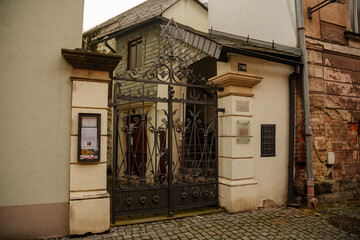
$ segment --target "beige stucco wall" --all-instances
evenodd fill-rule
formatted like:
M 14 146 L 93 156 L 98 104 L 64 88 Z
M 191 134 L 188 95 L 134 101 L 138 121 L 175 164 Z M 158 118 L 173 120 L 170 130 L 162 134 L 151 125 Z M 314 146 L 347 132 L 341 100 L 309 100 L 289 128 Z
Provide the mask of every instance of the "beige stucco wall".
M 252 87 L 252 92 L 255 96 L 240 96 L 232 95 L 219 98 L 219 107 L 225 107 L 225 113 L 219 113 L 219 169 L 220 205 L 224 206 L 231 212 L 254 209 L 263 206 L 263 200 L 269 199 L 273 200 L 276 204 L 286 204 L 287 194 L 288 154 L 289 97 L 288 77 L 294 71 L 293 67 L 264 60 L 238 55 L 232 55 L 227 63 L 218 62 L 217 66 L 218 70 L 218 76 L 224 73 L 234 70 L 231 66 L 232 61 L 234 64 L 241 63 L 247 64 L 247 73 L 239 72 L 239 74 L 262 78 L 261 82 Z M 276 124 L 276 157 L 261 157 L 261 124 Z M 250 133 L 251 137 L 249 143 L 237 143 L 236 123 L 238 120 L 243 121 L 250 121 Z M 241 113 L 236 111 L 236 101 L 249 101 L 249 112 Z
M 209 29 L 230 33 L 246 37 L 249 35 L 250 38 L 262 40 L 270 42 L 274 41 L 275 43 L 295 47 L 296 45 L 296 29 L 295 6 L 295 1 L 291 0 L 237 0 L 209 0 Z M 273 17 L 275 13 L 277 17 Z
M 257 60 L 243 57 L 247 60 L 249 72 L 253 74 L 265 77 L 262 82 L 253 88 L 254 94 L 253 108 L 254 116 L 254 120 L 252 130 L 254 145 L 254 168 L 255 178 L 258 183 L 258 193 L 259 205 L 262 205 L 262 200 L 267 199 L 271 199 L 277 204 L 282 204 L 286 203 L 287 195 L 288 172 L 289 120 L 289 92 L 288 77 L 294 71 L 293 67 L 281 64 L 270 62 L 263 60 Z M 276 157 L 261 157 L 261 131 L 260 124 L 276 124 Z
M 163 16 L 169 19 L 174 18 L 175 21 L 193 28 L 200 31 L 207 32 L 208 32 L 208 16 L 207 11 L 194 1 L 192 0 L 181 0 L 175 4 L 170 8 L 163 13 Z
M 71 111 L 71 82 L 69 78 L 72 68 L 63 58 L 61 54 L 61 48 L 75 49 L 81 46 L 83 11 L 83 0 L 66 0 L 58 1 L 36 0 L 29 1 L 11 0 L 1 0 L 0 5 L 0 63 L 0 130 L 1 134 L 0 141 L 1 162 L 0 175 L 0 206 L 69 202 L 69 196 L 70 127 Z

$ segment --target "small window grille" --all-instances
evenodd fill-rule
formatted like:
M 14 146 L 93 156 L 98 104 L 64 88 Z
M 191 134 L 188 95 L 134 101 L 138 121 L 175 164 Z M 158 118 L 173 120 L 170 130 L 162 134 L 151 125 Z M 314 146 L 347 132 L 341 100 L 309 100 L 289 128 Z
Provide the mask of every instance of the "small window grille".
M 261 157 L 271 157 L 275 156 L 275 141 L 276 129 L 274 124 L 262 124 L 261 127 Z

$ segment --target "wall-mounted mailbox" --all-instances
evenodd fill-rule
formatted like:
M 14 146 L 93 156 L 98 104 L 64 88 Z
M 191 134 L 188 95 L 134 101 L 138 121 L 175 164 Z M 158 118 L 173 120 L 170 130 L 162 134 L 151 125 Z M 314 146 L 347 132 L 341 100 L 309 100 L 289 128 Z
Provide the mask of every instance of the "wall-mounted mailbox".
M 96 162 L 100 161 L 100 144 L 101 130 L 100 128 L 101 114 L 79 113 L 79 117 L 78 140 L 78 162 Z
M 248 143 L 250 140 L 250 121 L 237 121 L 237 143 Z

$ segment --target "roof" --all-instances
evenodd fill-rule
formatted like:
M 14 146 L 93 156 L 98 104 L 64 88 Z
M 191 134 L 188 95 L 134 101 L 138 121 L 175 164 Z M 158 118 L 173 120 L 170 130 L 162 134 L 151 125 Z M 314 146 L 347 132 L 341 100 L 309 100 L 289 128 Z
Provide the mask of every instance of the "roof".
M 255 57 L 292 65 L 296 65 L 300 64 L 301 50 L 296 48 L 249 38 L 239 36 L 210 30 L 210 34 L 198 31 L 190 27 L 178 23 L 179 27 L 186 31 L 183 41 L 203 51 L 211 56 L 221 60 L 226 60 L 226 52 L 232 52 Z M 100 31 L 100 33 L 93 39 L 92 44 L 96 44 L 105 41 L 107 35 L 110 39 L 120 34 L 133 28 L 147 24 L 155 20 L 160 20 L 161 23 L 170 21 L 162 16 L 164 12 L 180 0 L 148 0 L 131 9 L 112 18 L 94 28 L 89 30 L 83 34 L 85 36 Z M 208 10 L 206 6 L 198 0 L 193 0 L 206 10 Z
M 148 0 L 132 8 L 127 11 L 120 14 L 91 29 L 83 33 L 84 37 L 90 34 L 100 31 L 100 33 L 93 39 L 100 39 L 108 35 L 125 29 L 136 24 L 146 21 L 155 17 L 161 16 L 164 12 L 180 0 Z M 208 10 L 206 6 L 198 0 L 193 0 L 197 3 L 206 10 Z
M 222 45 L 223 46 L 223 50 L 227 49 L 238 50 L 244 50 L 255 51 L 275 55 L 296 59 L 301 57 L 301 49 L 296 48 L 269 42 L 243 37 L 236 35 L 221 32 L 217 31 L 214 31 L 210 33 L 202 33 L 202 35 Z M 200 32 L 195 30 L 191 30 L 198 34 L 202 32 Z
M 302 54 L 300 49 L 283 45 L 277 44 L 273 42 L 268 42 L 239 36 L 227 33 L 216 31 L 212 31 L 209 33 L 205 33 L 184 25 L 178 23 L 179 31 L 182 31 L 181 36 L 183 37 L 182 41 L 195 47 L 220 60 L 226 60 L 226 53 L 229 52 L 265 59 L 273 61 L 293 65 L 297 65 L 301 63 L 300 60 Z M 167 33 L 176 38 L 177 34 L 175 27 L 173 27 L 168 29 Z

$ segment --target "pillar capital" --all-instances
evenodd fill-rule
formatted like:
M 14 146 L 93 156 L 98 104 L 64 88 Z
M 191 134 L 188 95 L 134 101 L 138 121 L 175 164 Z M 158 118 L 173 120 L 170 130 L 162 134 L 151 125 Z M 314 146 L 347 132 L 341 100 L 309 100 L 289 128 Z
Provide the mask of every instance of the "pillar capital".
M 225 90 L 219 93 L 219 98 L 231 95 L 239 96 L 243 96 L 250 97 L 254 96 L 252 89 L 252 87 L 256 85 L 261 82 L 263 78 L 258 76 L 242 73 L 230 72 L 232 71 L 225 73 L 214 77 L 209 80 L 211 81 L 219 87 L 224 89 Z

